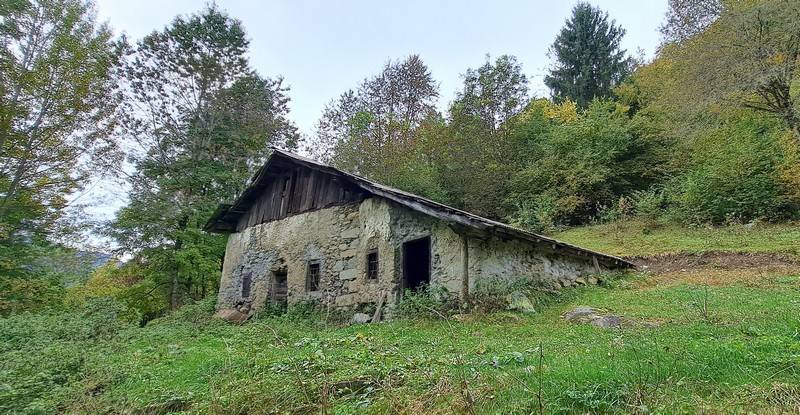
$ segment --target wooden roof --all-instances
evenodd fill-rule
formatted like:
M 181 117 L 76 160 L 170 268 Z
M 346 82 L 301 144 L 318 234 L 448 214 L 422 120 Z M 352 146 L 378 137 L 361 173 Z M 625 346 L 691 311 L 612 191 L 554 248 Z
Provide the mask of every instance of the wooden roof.
M 520 229 L 430 200 L 417 195 L 383 185 L 296 154 L 273 148 L 273 153 L 262 167 L 257 171 L 247 187 L 232 204 L 221 204 L 208 221 L 204 228 L 207 232 L 226 233 L 234 232 L 239 219 L 246 213 L 258 197 L 267 187 L 275 169 L 288 165 L 297 164 L 336 176 L 356 186 L 368 194 L 384 198 L 413 210 L 442 220 L 460 229 L 476 231 L 482 234 L 495 234 L 503 237 L 550 245 L 553 250 L 562 250 L 574 255 L 594 257 L 605 264 L 618 267 L 633 267 L 633 264 L 621 258 L 583 248 L 548 237 Z

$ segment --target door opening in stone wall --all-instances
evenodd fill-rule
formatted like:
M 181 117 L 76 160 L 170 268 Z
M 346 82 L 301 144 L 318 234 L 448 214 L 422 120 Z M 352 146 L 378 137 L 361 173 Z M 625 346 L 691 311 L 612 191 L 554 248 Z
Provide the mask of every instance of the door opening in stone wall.
M 416 291 L 422 287 L 427 286 L 430 282 L 431 237 L 425 237 L 419 239 L 408 241 L 403 244 L 403 290 L 407 289 Z
M 280 269 L 282 270 L 273 271 L 272 274 L 270 294 L 270 304 L 284 310 L 286 309 L 288 300 L 288 292 L 287 269 Z

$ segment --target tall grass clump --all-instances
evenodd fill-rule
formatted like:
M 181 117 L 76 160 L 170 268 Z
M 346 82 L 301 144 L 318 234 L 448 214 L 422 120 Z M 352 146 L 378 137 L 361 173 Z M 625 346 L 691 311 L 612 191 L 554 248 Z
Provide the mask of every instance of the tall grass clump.
M 109 298 L 97 298 L 89 301 L 81 308 L 73 311 L 63 311 L 37 314 L 23 313 L 0 319 L 0 413 L 10 413 L 40 414 L 57 412 L 57 403 L 80 386 L 80 381 L 88 376 L 92 361 L 107 353 L 123 337 L 122 333 L 136 326 L 120 318 L 125 306 Z
M 421 317 L 434 318 L 441 318 L 448 317 L 461 311 L 461 305 L 458 298 L 455 294 L 451 293 L 444 287 L 433 287 L 427 286 L 415 291 L 409 290 L 405 290 L 402 297 L 393 310 L 395 316 L 402 318 L 417 318 Z

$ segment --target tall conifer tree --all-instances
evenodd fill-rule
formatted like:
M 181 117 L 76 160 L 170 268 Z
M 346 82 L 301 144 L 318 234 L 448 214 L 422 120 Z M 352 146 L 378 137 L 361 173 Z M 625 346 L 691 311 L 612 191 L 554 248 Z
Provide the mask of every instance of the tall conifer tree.
M 587 3 L 580 3 L 573 8 L 571 19 L 567 21 L 551 47 L 551 53 L 557 60 L 545 79 L 545 84 L 551 89 L 554 99 L 558 101 L 569 99 L 574 101 L 583 109 L 595 98 L 611 97 L 612 89 L 630 73 L 633 61 L 619 45 L 626 31 L 610 19 L 607 13 Z

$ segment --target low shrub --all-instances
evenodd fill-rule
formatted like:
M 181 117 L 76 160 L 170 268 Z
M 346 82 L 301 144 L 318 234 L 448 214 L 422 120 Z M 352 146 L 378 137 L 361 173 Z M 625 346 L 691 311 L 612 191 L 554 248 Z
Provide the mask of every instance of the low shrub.
M 210 296 L 203 299 L 187 303 L 160 320 L 181 323 L 188 323 L 196 325 L 206 323 L 212 320 L 213 315 L 215 311 L 216 301 L 216 296 Z
M 486 280 L 480 280 L 470 294 L 470 304 L 474 312 L 489 313 L 508 309 L 516 299 L 524 298 L 533 307 L 541 307 L 552 303 L 562 294 L 545 286 L 542 281 L 529 279 L 505 279 L 495 278 Z
M 699 138 L 692 149 L 692 164 L 688 171 L 672 180 L 667 187 L 673 216 L 685 224 L 719 224 L 748 222 L 759 219 L 770 220 L 784 219 L 797 212 L 797 207 L 792 204 L 789 195 L 790 191 L 781 177 L 780 164 L 783 157 L 779 137 L 782 131 L 759 117 L 751 116 L 735 120 Z
M 49 277 L 39 277 L 27 275 L 13 276 L 3 275 L 0 279 L 0 317 L 24 312 L 39 312 L 61 308 L 63 304 L 64 288 L 60 281 Z
M 649 274 L 645 272 L 615 271 L 610 271 L 597 276 L 598 280 L 600 281 L 599 286 L 608 289 L 630 289 L 634 287 L 634 282 L 638 279 L 646 278 Z
M 420 317 L 439 318 L 448 317 L 459 312 L 461 308 L 460 302 L 457 296 L 449 292 L 446 288 L 441 286 L 437 287 L 427 286 L 416 291 L 405 290 L 402 297 L 395 307 L 394 312 L 397 317 L 406 318 L 416 318 Z
M 479 281 L 475 288 L 470 294 L 470 304 L 473 311 L 488 313 L 489 312 L 505 310 L 508 305 L 508 295 L 514 291 L 511 284 L 504 280 L 499 280 Z
M 594 221 L 601 223 L 609 223 L 618 221 L 630 216 L 633 210 L 632 200 L 628 197 L 624 196 L 620 196 L 615 203 L 607 206 L 602 206 L 598 207 L 596 216 Z
M 649 223 L 653 223 L 659 219 L 664 213 L 667 206 L 665 194 L 663 189 L 651 188 L 651 189 L 633 192 L 631 198 L 634 211 L 636 215 Z
M 0 381 L 0 413 L 58 413 L 57 402 L 65 395 L 75 393 L 75 389 L 81 387 L 80 381 L 88 375 L 93 360 L 103 357 L 123 337 L 123 333 L 134 326 L 119 317 L 125 306 L 110 298 L 98 298 L 87 301 L 85 305 L 71 310 L 35 314 L 23 313 L 0 319 Z
M 556 219 L 558 216 L 558 208 L 554 199 L 546 195 L 540 195 L 531 200 L 527 200 L 517 203 L 514 213 L 509 219 L 510 224 L 516 227 L 536 232 L 550 232 L 556 229 Z
M 625 387 L 615 382 L 607 383 L 590 383 L 574 387 L 565 391 L 559 400 L 560 405 L 562 410 L 570 412 L 574 411 L 581 413 L 608 413 L 621 412 L 626 406 L 626 402 Z
M 288 306 L 285 315 L 285 317 L 296 320 L 308 320 L 310 319 L 319 320 L 325 311 L 324 309 L 318 300 L 312 300 L 302 300 Z
M 280 304 L 268 301 L 261 310 L 257 311 L 257 317 L 272 317 L 281 316 L 287 313 L 289 307 L 285 304 Z

